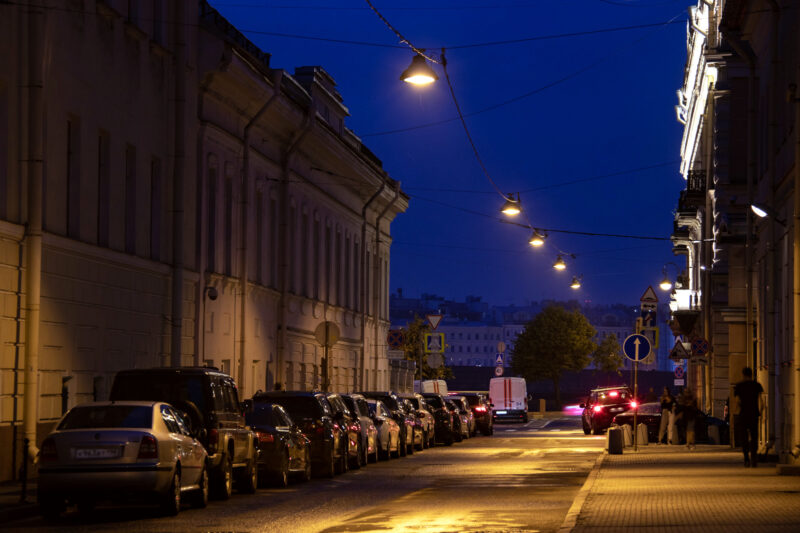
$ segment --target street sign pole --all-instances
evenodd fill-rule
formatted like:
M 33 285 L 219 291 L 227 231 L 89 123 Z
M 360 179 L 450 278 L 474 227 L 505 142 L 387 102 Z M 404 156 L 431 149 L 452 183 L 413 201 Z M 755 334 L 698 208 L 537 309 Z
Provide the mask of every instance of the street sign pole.
M 633 436 L 634 450 L 638 452 L 638 437 L 637 433 L 638 411 L 638 368 L 640 360 L 649 356 L 651 351 L 651 344 L 648 338 L 638 333 L 627 336 L 623 344 L 623 351 L 626 357 L 634 362 L 634 397 L 633 401 L 637 402 L 634 412 L 634 428 Z
M 638 427 L 637 422 L 638 406 L 638 368 L 639 364 L 638 359 L 634 364 L 634 401 L 636 401 L 637 405 L 634 409 L 634 433 L 633 437 L 634 445 L 634 451 L 638 451 Z

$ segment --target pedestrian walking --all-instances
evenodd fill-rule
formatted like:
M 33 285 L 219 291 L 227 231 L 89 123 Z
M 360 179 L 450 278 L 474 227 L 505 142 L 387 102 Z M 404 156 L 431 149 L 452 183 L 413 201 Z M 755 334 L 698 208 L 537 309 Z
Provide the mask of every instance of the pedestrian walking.
M 660 398 L 661 410 L 661 416 L 658 439 L 657 444 L 665 443 L 664 442 L 665 435 L 667 437 L 669 442 L 671 443 L 673 431 L 666 432 L 670 426 L 674 426 L 674 421 L 670 420 L 673 416 L 673 408 L 675 401 L 674 397 L 670 393 L 669 388 L 665 386 L 662 394 Z
M 692 450 L 696 449 L 695 436 L 695 427 L 698 414 L 697 400 L 690 389 L 685 389 L 682 399 L 682 408 L 681 412 L 686 428 L 686 441 L 687 449 Z
M 757 467 L 757 459 L 758 419 L 764 409 L 763 388 L 760 383 L 753 380 L 752 368 L 746 367 L 741 371 L 744 379 L 734 386 L 734 398 L 738 405 L 734 404 L 734 424 L 741 439 L 745 467 Z

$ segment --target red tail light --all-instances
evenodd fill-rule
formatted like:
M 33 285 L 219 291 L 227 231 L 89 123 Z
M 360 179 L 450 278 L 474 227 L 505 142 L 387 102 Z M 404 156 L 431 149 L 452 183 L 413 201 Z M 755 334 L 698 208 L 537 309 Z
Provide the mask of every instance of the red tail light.
M 600 405 L 596 405 L 593 407 L 593 411 L 596 412 L 601 412 L 603 408 L 604 407 Z
M 58 455 L 56 446 L 54 440 L 51 438 L 47 438 L 43 443 L 40 452 L 40 458 L 41 462 L 50 462 L 58 460 Z
M 259 443 L 269 443 L 274 442 L 274 437 L 273 435 L 269 433 L 257 432 Z
M 485 413 L 487 410 L 485 406 L 478 406 L 476 407 L 475 407 L 474 411 L 478 413 Z
M 139 450 L 138 459 L 158 459 L 158 448 L 157 441 L 154 436 L 148 434 L 143 436 L 141 440 Z
M 636 409 L 638 406 L 638 402 L 634 400 L 635 401 L 631 401 L 630 405 L 631 409 Z
M 216 448 L 218 443 L 218 437 L 219 437 L 217 429 L 211 429 L 208 433 L 208 447 L 209 451 L 213 452 Z
M 609 397 L 615 398 L 619 396 L 619 392 L 617 391 L 612 391 L 610 392 L 609 393 Z

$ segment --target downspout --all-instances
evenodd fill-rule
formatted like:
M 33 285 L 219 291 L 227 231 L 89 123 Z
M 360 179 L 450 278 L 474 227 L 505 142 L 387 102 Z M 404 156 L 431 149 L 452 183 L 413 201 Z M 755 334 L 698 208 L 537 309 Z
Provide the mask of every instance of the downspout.
M 305 115 L 304 122 L 285 151 L 282 158 L 282 170 L 279 184 L 280 190 L 279 215 L 279 236 L 278 251 L 280 264 L 279 273 L 280 294 L 279 299 L 279 320 L 277 324 L 277 335 L 276 366 L 274 374 L 274 382 L 285 387 L 284 371 L 285 353 L 288 338 L 287 333 L 288 309 L 287 302 L 289 266 L 292 258 L 288 258 L 288 244 L 289 184 L 293 156 L 300 144 L 313 127 L 316 117 L 316 109 L 312 101 Z
M 241 225 L 240 260 L 240 286 L 241 290 L 240 309 L 239 354 L 240 359 L 238 377 L 239 385 L 246 392 L 245 370 L 246 356 L 245 350 L 246 342 L 247 307 L 246 303 L 248 284 L 248 243 L 249 199 L 251 199 L 254 180 L 250 179 L 250 133 L 255 124 L 279 97 L 281 93 L 281 83 L 283 75 L 283 70 L 279 69 L 274 72 L 272 83 L 274 92 L 247 124 L 244 129 L 243 140 L 243 164 L 241 180 L 241 194 L 240 203 Z
M 378 375 L 377 371 L 378 367 L 378 350 L 380 334 L 380 321 L 382 310 L 380 307 L 381 297 L 381 265 L 382 261 L 380 255 L 380 225 L 382 220 L 386 214 L 395 204 L 399 196 L 400 182 L 396 180 L 394 190 L 394 195 L 392 199 L 384 208 L 376 218 L 375 225 L 375 245 L 374 256 L 375 260 L 373 301 L 374 307 L 374 342 L 375 352 L 374 356 L 375 382 L 376 389 L 380 386 L 377 382 Z
M 183 245 L 184 235 L 184 176 L 185 154 L 185 86 L 186 66 L 184 28 L 185 11 L 183 2 L 177 2 L 175 6 L 176 12 L 174 28 L 175 34 L 175 101 L 174 174 L 173 205 L 172 282 L 171 351 L 170 363 L 174 367 L 182 366 L 182 327 L 183 315 L 184 249 Z
M 366 329 L 367 315 L 366 311 L 367 297 L 366 284 L 368 267 L 366 262 L 367 252 L 366 239 L 367 241 L 367 212 L 372 203 L 381 195 L 386 188 L 386 180 L 384 179 L 381 184 L 380 188 L 369 198 L 362 208 L 361 249 L 361 256 L 359 259 L 361 263 L 359 285 L 360 290 L 359 301 L 359 305 L 361 313 L 361 323 L 360 340 L 361 344 L 360 367 L 359 390 L 366 390 L 365 384 L 367 372 L 366 365 Z
M 28 178 L 28 222 L 24 237 L 27 257 L 26 274 L 25 317 L 25 341 L 23 383 L 23 437 L 28 440 L 28 459 L 35 462 L 38 454 L 37 439 L 38 407 L 39 388 L 38 383 L 39 359 L 42 246 L 43 198 L 43 104 L 44 60 L 43 48 L 44 36 L 44 8 L 31 3 L 28 7 L 28 78 L 27 83 L 28 107 L 28 150 L 26 163 Z
M 204 223 L 207 217 L 208 187 L 207 177 L 206 156 L 203 148 L 206 129 L 204 110 L 204 96 L 211 85 L 216 74 L 226 72 L 232 60 L 232 54 L 229 47 L 225 47 L 216 69 L 205 76 L 198 89 L 197 113 L 199 125 L 197 140 L 197 180 L 200 190 L 198 196 L 199 200 L 197 205 L 196 232 L 199 238 L 196 248 L 197 262 L 200 281 L 196 286 L 195 295 L 195 316 L 200 318 L 200 328 L 196 330 L 194 347 L 195 351 L 194 362 L 195 366 L 203 366 L 205 357 L 205 324 L 207 287 L 209 283 L 207 270 L 208 266 L 207 257 L 208 236 L 206 232 L 208 226 Z
M 797 95 L 797 85 L 793 83 L 790 87 L 790 97 L 795 105 L 794 130 L 795 136 L 794 164 L 793 219 L 792 231 L 793 235 L 793 283 L 792 287 L 793 301 L 793 325 L 792 364 L 794 369 L 792 382 L 793 386 L 792 418 L 793 430 L 793 446 L 791 452 L 795 459 L 800 458 L 800 99 Z M 800 69 L 798 69 L 798 79 L 800 82 Z

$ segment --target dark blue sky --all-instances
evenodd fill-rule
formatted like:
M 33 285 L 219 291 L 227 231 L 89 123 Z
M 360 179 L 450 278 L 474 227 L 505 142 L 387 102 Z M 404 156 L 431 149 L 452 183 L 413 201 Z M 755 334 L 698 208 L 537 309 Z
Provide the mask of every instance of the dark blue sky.
M 677 169 L 682 126 L 675 119 L 676 92 L 683 80 L 686 27 L 684 22 L 495 46 L 456 48 L 461 45 L 683 21 L 690 3 L 670 0 L 444 0 L 374 1 L 385 17 L 418 47 L 447 48 L 448 70 L 463 111 L 468 114 L 535 92 L 512 103 L 467 118 L 468 125 L 490 175 L 503 191 L 519 192 L 531 223 L 538 227 L 571 231 L 668 237 L 672 230 L 672 212 L 684 183 Z M 397 80 L 413 56 L 410 50 L 344 44 L 255 33 L 267 32 L 396 45 L 399 41 L 362 0 L 225 0 L 210 3 L 271 57 L 272 66 L 293 72 L 296 66 L 321 65 L 334 77 L 352 115 L 346 123 L 384 163 L 384 167 L 411 197 L 410 208 L 394 222 L 390 287 L 412 297 L 425 292 L 459 300 L 474 294 L 493 304 L 522 303 L 546 298 L 591 300 L 596 303 L 637 302 L 648 285 L 658 285 L 664 263 L 674 260 L 669 242 L 572 235 L 550 231 L 546 246 L 534 249 L 528 244 L 529 230 L 498 222 L 502 199 L 484 177 L 458 120 L 392 134 L 380 134 L 458 117 L 439 66 L 434 66 L 442 79 L 432 87 L 416 88 Z M 551 268 L 559 250 L 576 255 L 563 273 Z M 577 291 L 568 288 L 572 275 L 583 276 L 583 287 Z

